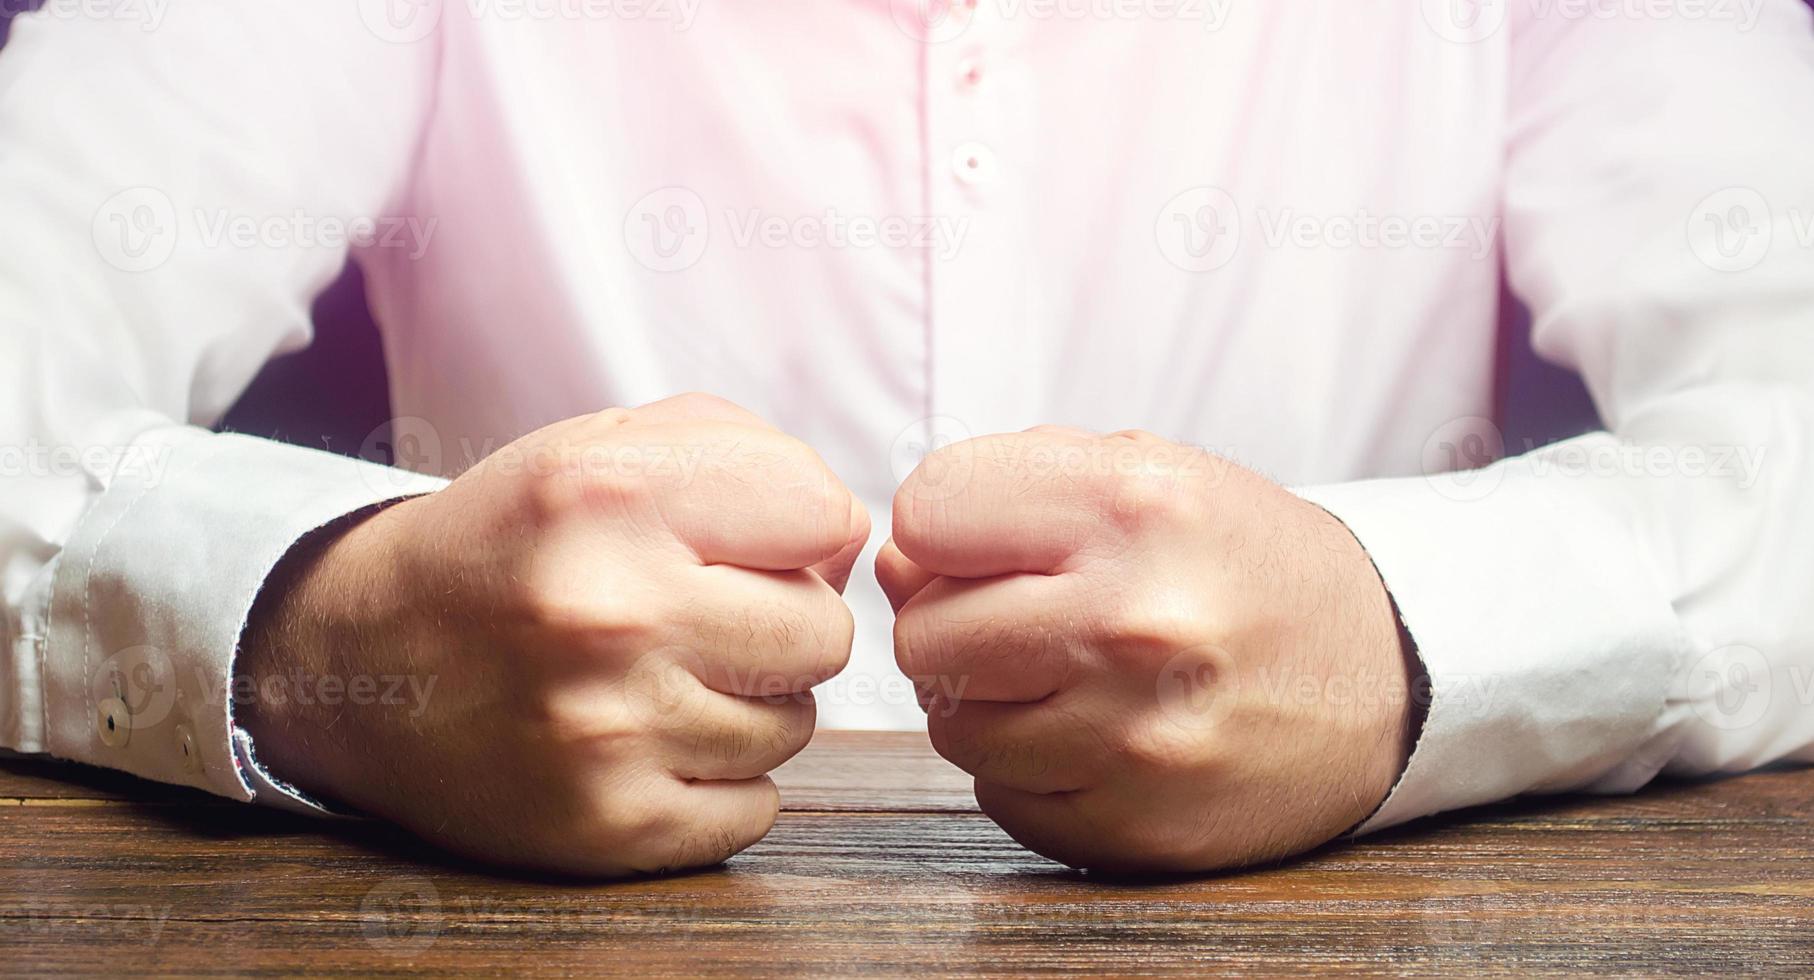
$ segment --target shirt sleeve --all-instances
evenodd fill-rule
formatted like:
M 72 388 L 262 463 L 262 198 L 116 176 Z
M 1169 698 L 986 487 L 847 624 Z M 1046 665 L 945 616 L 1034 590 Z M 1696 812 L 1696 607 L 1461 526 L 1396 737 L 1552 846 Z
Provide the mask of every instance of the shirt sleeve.
M 0 445 L 0 746 L 107 766 L 244 800 L 301 805 L 255 765 L 250 739 L 233 727 L 232 656 L 256 592 L 281 555 L 307 531 L 368 505 L 437 488 L 440 481 L 328 454 L 200 428 L 217 421 L 267 358 L 309 341 L 309 303 L 356 250 L 379 246 L 372 225 L 400 195 L 432 94 L 436 47 L 363 22 L 368 5 L 189 0 L 21 15 L 0 61 Z
M 1510 285 L 1531 306 L 1537 352 L 1583 374 L 1606 430 L 1507 458 L 1481 471 L 1442 473 L 1461 441 L 1498 438 L 1485 420 L 1459 420 L 1432 438 L 1426 476 L 1301 490 L 1347 523 L 1373 556 L 1430 675 L 1427 723 L 1399 784 L 1362 832 L 1441 811 L 1537 791 L 1630 792 L 1662 772 L 1693 775 L 1744 770 L 1779 760 L 1814 760 L 1814 370 L 1814 33 L 1800 0 L 1766 0 L 1750 5 L 1653 4 L 1609 18 L 1510 5 L 1503 241 Z

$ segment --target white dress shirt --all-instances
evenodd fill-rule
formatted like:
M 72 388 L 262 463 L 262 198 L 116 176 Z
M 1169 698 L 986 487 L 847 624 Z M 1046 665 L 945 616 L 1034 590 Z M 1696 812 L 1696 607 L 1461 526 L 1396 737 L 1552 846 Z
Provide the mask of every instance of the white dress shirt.
M 354 509 L 438 485 L 510 439 L 563 417 L 703 389 L 745 405 L 815 447 L 868 504 L 882 539 L 891 492 L 929 444 L 1043 423 L 1149 430 L 1227 454 L 1294 488 L 1346 521 L 1376 561 L 1432 679 L 1428 722 L 1401 782 L 1368 827 L 1532 791 L 1630 791 L 1658 774 L 1738 770 L 1814 752 L 1814 34 L 1800 0 L 1419 3 L 1415 0 L 961 0 L 924 18 L 910 0 L 376 0 L 322 4 L 220 0 L 50 4 L 18 20 L 0 69 L 0 517 L 0 743 L 279 805 L 301 805 L 256 766 L 228 684 L 237 636 L 267 571 L 300 535 Z M 427 476 L 207 428 L 269 358 L 309 342 L 309 302 L 353 255 L 386 341 L 401 459 Z M 1606 430 L 1546 449 L 1501 445 L 1489 416 L 1500 282 L 1531 306 L 1538 352 L 1584 375 Z M 892 660 L 887 603 L 861 569 L 849 590 L 860 628 L 850 668 L 819 693 L 830 726 L 915 727 L 924 722 Z

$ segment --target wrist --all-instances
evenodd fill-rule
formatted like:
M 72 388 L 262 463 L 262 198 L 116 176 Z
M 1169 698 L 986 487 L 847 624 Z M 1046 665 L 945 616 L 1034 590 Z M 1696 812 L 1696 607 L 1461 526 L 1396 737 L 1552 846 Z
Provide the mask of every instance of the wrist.
M 254 739 L 261 764 L 299 789 L 323 799 L 355 803 L 351 789 L 359 784 L 351 769 L 358 758 L 364 720 L 339 700 L 320 697 L 323 690 L 345 690 L 352 676 L 366 670 L 385 645 L 377 627 L 395 617 L 386 612 L 396 597 L 387 579 L 392 564 L 384 558 L 384 526 L 396 520 L 391 506 L 382 504 L 349 514 L 305 535 L 294 544 L 267 576 L 243 628 L 234 670 L 235 720 Z

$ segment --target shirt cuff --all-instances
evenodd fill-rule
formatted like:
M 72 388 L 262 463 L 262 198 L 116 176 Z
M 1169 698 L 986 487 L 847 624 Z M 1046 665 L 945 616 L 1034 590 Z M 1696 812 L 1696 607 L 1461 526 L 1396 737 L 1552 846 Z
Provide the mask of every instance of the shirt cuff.
M 270 440 L 169 426 L 145 433 L 135 440 L 131 457 L 137 465 L 115 469 L 56 560 L 42 650 L 47 750 L 54 756 L 122 770 L 157 781 L 192 786 L 231 798 L 311 812 L 326 812 L 257 765 L 250 737 L 234 725 L 233 659 L 254 598 L 277 561 L 305 534 L 363 508 L 440 489 L 446 481 Z
M 1652 748 L 1672 682 L 1690 647 L 1621 500 L 1584 481 L 1533 470 L 1524 459 L 1510 459 L 1482 471 L 1341 484 L 1294 491 L 1344 522 L 1371 556 L 1429 675 L 1424 728 L 1397 786 L 1356 833 L 1366 833 L 1440 811 L 1499 801 L 1522 793 L 1579 790 L 1626 793 L 1651 780 L 1666 759 Z

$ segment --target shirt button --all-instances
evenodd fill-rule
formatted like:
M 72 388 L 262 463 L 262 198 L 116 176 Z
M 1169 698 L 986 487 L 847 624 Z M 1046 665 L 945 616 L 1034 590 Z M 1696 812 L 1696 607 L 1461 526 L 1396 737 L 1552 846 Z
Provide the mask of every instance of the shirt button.
M 997 174 L 997 165 L 994 153 L 985 145 L 975 142 L 966 142 L 955 149 L 952 156 L 952 167 L 957 178 L 967 184 L 980 184 L 992 181 Z
M 131 731 L 131 719 L 126 704 L 120 698 L 108 698 L 97 705 L 96 721 L 98 734 L 104 744 L 113 748 L 122 748 L 129 742 Z
M 176 730 L 177 743 L 183 768 L 187 772 L 192 774 L 201 770 L 201 762 L 191 730 L 187 725 L 179 725 Z
M 958 78 L 960 87 L 966 90 L 974 90 L 980 86 L 984 77 L 982 65 L 976 58 L 966 59 L 960 64 Z

